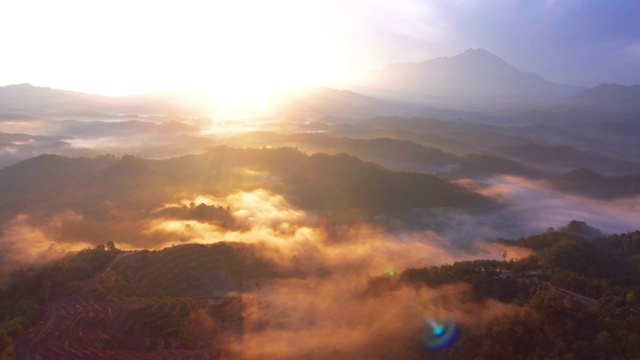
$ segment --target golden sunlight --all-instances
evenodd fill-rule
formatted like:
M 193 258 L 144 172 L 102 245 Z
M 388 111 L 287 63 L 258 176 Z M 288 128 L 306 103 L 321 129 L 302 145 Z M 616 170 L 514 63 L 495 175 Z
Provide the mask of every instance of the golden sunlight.
M 225 118 L 225 112 L 236 107 L 249 106 L 265 108 L 270 97 L 276 92 L 290 88 L 311 86 L 338 81 L 348 73 L 342 58 L 346 53 L 332 31 L 328 31 L 322 14 L 330 10 L 324 4 L 305 4 L 291 0 L 280 0 L 273 2 L 239 1 L 212 4 L 204 7 L 198 19 L 184 19 L 175 27 L 191 29 L 185 50 L 173 53 L 172 63 L 184 62 L 184 53 L 191 54 L 190 65 L 183 68 L 183 73 L 171 80 L 179 84 L 185 79 L 192 79 L 185 86 L 209 92 L 217 98 L 220 108 L 218 117 Z M 227 117 L 233 118 L 233 114 L 226 113 Z
M 25 50 L 23 59 L 35 59 L 8 64 L 17 73 L 26 73 L 21 81 L 63 89 L 117 96 L 149 92 L 188 90 L 200 91 L 217 96 L 221 111 L 239 105 L 263 106 L 273 92 L 290 88 L 324 85 L 341 80 L 353 71 L 353 49 L 345 44 L 341 29 L 330 22 L 337 5 L 331 1 L 302 2 L 291 0 L 276 0 L 268 2 L 249 0 L 203 2 L 187 0 L 180 3 L 164 2 L 115 0 L 104 6 L 76 0 L 62 0 L 54 3 L 42 1 L 37 12 L 27 3 L 12 3 L 9 10 L 22 15 L 4 19 L 0 29 L 19 28 L 22 36 L 7 38 L 8 44 Z M 38 61 L 42 53 L 68 54 L 48 58 L 46 64 Z M 37 23 L 39 27 L 26 27 L 20 22 L 21 16 Z M 74 9 L 73 16 L 59 10 L 65 8 Z M 39 45 L 24 48 L 25 42 Z M 74 41 L 60 42 L 60 38 Z M 144 17 L 144 26 L 139 25 Z

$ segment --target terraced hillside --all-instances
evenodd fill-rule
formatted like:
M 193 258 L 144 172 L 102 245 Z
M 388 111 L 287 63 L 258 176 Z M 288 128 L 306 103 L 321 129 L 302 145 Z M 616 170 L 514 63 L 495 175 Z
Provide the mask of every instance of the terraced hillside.
M 157 251 L 145 251 L 122 253 L 98 276 L 83 281 L 79 292 L 48 301 L 43 319 L 24 334 L 18 341 L 19 359 L 216 359 L 222 356 L 222 343 L 238 337 L 242 334 L 244 303 L 240 295 L 243 290 L 255 290 L 260 277 L 274 274 L 269 265 L 253 256 L 251 246 L 221 243 L 213 245 L 184 245 Z
M 96 292 L 100 297 L 111 300 L 126 297 L 200 297 L 223 296 L 235 291 L 251 290 L 250 281 L 254 280 L 253 287 L 256 280 L 262 277 L 275 275 L 273 266 L 256 255 L 253 248 L 245 244 L 235 244 L 220 243 L 209 246 L 194 244 L 178 246 L 152 252 L 144 250 L 131 255 L 114 264 L 112 268 L 101 277 Z
M 215 359 L 221 354 L 210 334 L 207 339 L 188 328 L 189 313 L 197 309 L 216 317 L 219 321 L 232 321 L 240 316 L 242 304 L 239 298 L 204 299 L 153 304 L 143 300 L 131 300 L 112 302 L 107 302 L 97 298 L 87 291 L 55 302 L 49 305 L 45 318 L 21 339 L 19 358 L 24 359 L 196 359 Z

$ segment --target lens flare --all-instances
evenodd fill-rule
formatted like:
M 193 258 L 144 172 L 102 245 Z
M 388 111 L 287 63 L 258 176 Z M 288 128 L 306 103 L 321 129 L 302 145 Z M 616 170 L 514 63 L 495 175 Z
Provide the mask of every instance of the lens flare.
M 396 273 L 393 267 L 389 267 L 385 270 L 385 274 L 386 274 L 390 276 L 394 276 Z
M 453 343 L 458 331 L 458 327 L 455 321 L 452 320 L 444 324 L 440 324 L 430 317 L 425 319 L 429 327 L 423 335 L 422 340 L 425 347 L 435 350 L 444 349 Z

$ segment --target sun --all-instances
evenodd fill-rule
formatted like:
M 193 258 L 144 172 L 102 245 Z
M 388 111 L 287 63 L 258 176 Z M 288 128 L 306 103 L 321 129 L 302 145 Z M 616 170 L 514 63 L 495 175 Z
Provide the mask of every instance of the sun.
M 212 35 L 205 42 L 199 41 L 187 47 L 197 49 L 197 57 L 190 59 L 190 65 L 181 69 L 182 75 L 196 82 L 201 89 L 211 93 L 218 99 L 221 111 L 238 106 L 249 106 L 266 107 L 270 97 L 279 91 L 294 88 L 303 88 L 327 84 L 341 80 L 348 71 L 345 67 L 344 57 L 346 52 L 334 32 L 328 29 L 323 19 L 316 14 L 319 10 L 298 1 L 281 0 L 273 2 L 251 2 L 251 11 L 247 11 L 246 2 L 241 1 L 225 3 L 224 7 L 218 7 L 209 21 L 205 32 Z M 179 52 L 177 61 L 184 61 L 184 52 Z
M 208 90 L 216 99 L 218 103 L 218 118 L 233 117 L 232 111 L 241 108 L 259 109 L 268 112 L 271 98 L 279 92 L 295 88 L 307 88 L 322 85 L 332 76 L 333 69 L 325 67 L 329 60 L 320 64 L 315 61 L 323 62 L 321 58 L 313 61 L 289 62 L 277 57 L 273 57 L 269 59 L 264 59 L 258 64 L 250 64 L 239 62 L 227 67 L 226 73 L 219 73 L 212 81 L 213 85 Z
M 115 0 L 99 5 L 79 0 L 63 0 L 53 3 L 41 0 L 34 14 L 32 3 L 10 2 L 7 11 L 17 15 L 6 18 L 0 29 L 21 29 L 15 36 L 7 38 L 9 48 L 20 54 L 7 66 L 21 82 L 29 82 L 35 85 L 113 96 L 120 96 L 150 92 L 181 91 L 200 91 L 215 95 L 222 110 L 239 105 L 263 106 L 274 92 L 286 89 L 330 85 L 351 74 L 355 64 L 363 65 L 354 59 L 355 47 L 344 35 L 344 28 L 335 21 L 346 14 L 341 3 L 333 1 L 261 0 L 162 1 L 142 0 L 137 1 Z M 25 26 L 23 21 L 26 17 L 38 26 Z M 42 62 L 43 53 L 58 54 Z M 117 27 L 112 20 L 117 18 Z

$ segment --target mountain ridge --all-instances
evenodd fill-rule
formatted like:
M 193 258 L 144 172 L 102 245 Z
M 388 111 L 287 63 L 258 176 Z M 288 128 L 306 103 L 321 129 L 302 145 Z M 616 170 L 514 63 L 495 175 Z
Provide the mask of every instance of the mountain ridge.
M 391 64 L 369 76 L 370 77 L 357 87 L 361 93 L 396 100 L 401 100 L 435 106 L 457 108 L 470 108 L 489 105 L 502 105 L 546 101 L 576 94 L 583 88 L 567 85 L 553 83 L 532 72 L 522 72 L 498 56 L 482 48 L 471 49 L 452 57 L 443 57 L 416 63 L 405 63 Z
M 0 112 L 4 114 L 12 114 L 20 116 L 26 116 L 65 119 L 78 116 L 92 118 L 127 114 L 150 115 L 165 115 L 182 114 L 187 116 L 198 117 L 207 115 L 215 104 L 209 96 L 193 92 L 165 92 L 138 94 L 122 96 L 110 96 L 37 86 L 26 83 L 0 86 Z

